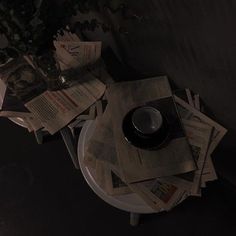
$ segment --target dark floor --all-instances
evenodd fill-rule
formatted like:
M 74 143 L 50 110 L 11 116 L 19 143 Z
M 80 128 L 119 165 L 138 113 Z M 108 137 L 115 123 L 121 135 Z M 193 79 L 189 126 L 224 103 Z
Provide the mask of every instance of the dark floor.
M 140 226 L 136 228 L 129 226 L 129 214 L 108 205 L 97 197 L 88 186 L 79 171 L 75 170 L 62 141 L 54 141 L 41 145 L 36 144 L 34 137 L 22 128 L 5 119 L 0 119 L 0 126 L 1 153 L 0 162 L 0 236 L 14 236 L 81 235 L 120 235 L 124 234 L 141 235 L 147 234 L 152 235 L 231 235 L 236 233 L 236 219 L 235 215 L 236 205 L 236 190 L 226 181 L 222 179 L 210 184 L 203 192 L 203 198 L 190 198 L 170 212 L 152 215 L 146 215 L 142 217 Z

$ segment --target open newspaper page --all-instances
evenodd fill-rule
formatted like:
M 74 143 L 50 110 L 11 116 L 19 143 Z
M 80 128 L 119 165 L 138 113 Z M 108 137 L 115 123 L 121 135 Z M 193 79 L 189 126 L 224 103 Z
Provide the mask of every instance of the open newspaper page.
M 178 109 L 180 112 L 181 117 L 188 119 L 194 120 L 198 120 L 201 122 L 206 123 L 212 126 L 213 128 L 213 134 L 210 141 L 209 149 L 205 164 L 203 169 L 202 176 L 202 184 L 203 188 L 205 186 L 205 182 L 210 181 L 217 179 L 217 177 L 211 158 L 211 154 L 224 136 L 226 134 L 227 130 L 223 127 L 211 119 L 209 118 L 198 110 L 201 106 L 200 105 L 200 101 L 196 101 L 199 107 L 194 107 L 198 109 L 195 109 L 187 104 L 186 102 L 179 98 L 180 97 L 175 96 L 175 99 L 178 106 Z M 197 98 L 195 95 L 195 100 L 199 100 L 199 99 L 198 95 Z
M 124 178 L 122 181 L 121 169 L 117 157 L 112 126 L 111 111 L 108 104 L 107 108 L 101 116 L 96 119 L 96 126 L 94 134 L 87 147 L 87 153 L 85 156 L 85 164 L 90 167 L 95 168 L 99 184 L 109 195 L 117 195 L 129 193 L 131 191 L 136 193 L 149 205 L 156 211 L 165 210 L 169 210 L 183 201 L 190 195 L 199 196 L 201 195 L 201 188 L 204 182 L 201 182 L 205 172 L 205 179 L 210 180 L 214 178 L 214 167 L 211 161 L 208 149 L 211 145 L 212 135 L 214 128 L 209 122 L 204 122 L 198 118 L 194 117 L 192 120 L 189 113 L 182 121 L 193 155 L 194 159 L 197 164 L 197 170 L 173 176 L 167 176 L 149 180 L 126 184 Z M 194 96 L 192 103 L 200 108 L 199 96 Z M 186 111 L 180 109 L 180 113 L 186 115 Z M 186 94 L 186 100 L 191 98 L 191 97 Z
M 105 90 L 105 85 L 92 75 L 87 73 L 81 82 L 67 89 L 60 90 L 56 91 L 47 91 L 38 96 L 25 104 L 29 111 L 33 113 L 37 119 L 39 119 L 44 127 L 49 131 L 49 133 L 53 134 L 69 123 L 71 120 L 84 111 L 90 106 L 98 99 L 102 96 Z
M 69 88 L 56 91 L 46 91 L 37 97 L 25 104 L 29 111 L 33 113 L 36 118 L 41 121 L 42 125 L 52 134 L 53 134 L 69 123 L 73 119 L 87 109 L 101 97 L 105 90 L 105 86 L 98 78 L 88 71 L 86 73 L 75 75 L 74 72 L 72 82 L 76 81 L 78 82 Z M 70 41 L 55 41 L 54 44 L 56 48 L 56 57 L 59 62 L 61 70 L 76 69 L 85 65 L 92 64 L 98 60 L 101 55 L 101 42 L 92 42 Z
M 100 65 L 96 70 L 90 68 L 91 73 L 87 72 L 87 67 L 82 70 L 82 74 L 77 73 L 76 69 L 81 68 L 87 65 L 92 65 L 101 57 L 101 42 L 81 42 L 77 36 L 66 31 L 65 30 L 63 36 L 58 35 L 57 40 L 59 40 L 54 42 L 56 49 L 55 55 L 62 70 L 60 71 L 69 70 L 68 81 L 67 85 L 71 86 L 70 88 L 58 91 L 47 91 L 47 86 L 44 78 L 45 74 L 38 67 L 37 70 L 29 57 L 21 58 L 11 61 L 5 66 L 0 68 L 0 77 L 11 92 L 17 99 L 25 105 L 27 114 L 22 114 L 25 112 L 16 113 L 20 110 L 7 110 L 1 111 L 1 116 L 14 117 L 21 117 L 30 126 L 29 130 L 35 130 L 44 127 L 52 134 L 56 132 L 61 128 L 66 125 L 76 116 L 85 110 L 94 103 L 101 97 L 105 90 L 105 85 L 94 75 L 94 71 L 99 71 L 100 75 L 101 75 Z M 76 73 L 72 73 L 72 69 L 76 71 Z

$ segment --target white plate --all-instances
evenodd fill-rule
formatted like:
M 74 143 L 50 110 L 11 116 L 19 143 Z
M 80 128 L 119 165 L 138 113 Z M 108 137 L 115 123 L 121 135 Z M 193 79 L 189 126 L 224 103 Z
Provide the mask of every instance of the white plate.
M 94 131 L 95 127 L 95 122 L 93 121 L 86 121 L 81 131 L 78 143 L 77 149 L 79 164 L 83 175 L 88 184 L 96 194 L 106 202 L 111 205 L 115 207 L 125 211 L 144 214 L 147 213 L 154 213 L 154 210 L 150 207 L 136 194 L 135 193 L 122 195 L 118 196 L 111 196 L 106 193 L 102 188 L 100 188 L 96 181 L 94 177 L 94 170 L 85 166 L 83 161 L 84 157 L 85 149 L 86 144 L 91 137 Z
M 3 81 L 0 78 L 0 107 L 1 109 L 2 105 L 6 89 L 6 87 Z M 27 128 L 27 126 L 22 118 L 16 117 L 12 118 L 9 118 L 9 120 L 10 120 L 16 124 L 22 127 Z

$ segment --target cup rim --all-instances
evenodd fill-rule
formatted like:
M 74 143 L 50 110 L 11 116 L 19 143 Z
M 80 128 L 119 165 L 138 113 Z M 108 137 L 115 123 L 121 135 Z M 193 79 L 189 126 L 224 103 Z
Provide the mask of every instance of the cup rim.
M 144 134 L 145 135 L 150 135 L 156 132 L 160 129 L 163 124 L 163 118 L 161 112 L 157 109 L 153 107 L 149 106 L 144 106 L 140 107 L 136 109 L 135 110 L 132 115 L 132 124 L 137 131 Z M 155 118 L 159 119 L 158 121 L 158 125 L 156 129 L 154 131 L 150 132 L 145 132 L 142 130 L 140 128 L 134 120 L 135 113 L 136 114 L 141 110 L 150 110 L 156 114 Z

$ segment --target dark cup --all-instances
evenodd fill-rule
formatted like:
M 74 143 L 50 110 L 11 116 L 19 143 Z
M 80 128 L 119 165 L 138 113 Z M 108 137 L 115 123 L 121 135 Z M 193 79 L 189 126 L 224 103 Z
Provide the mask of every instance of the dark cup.
M 122 126 L 125 138 L 129 143 L 137 147 L 145 149 L 156 149 L 161 147 L 166 141 L 168 137 L 169 131 L 169 127 L 166 118 L 162 115 L 160 111 L 153 107 L 149 106 L 144 106 L 142 107 L 138 107 L 128 112 L 123 121 L 123 125 Z

